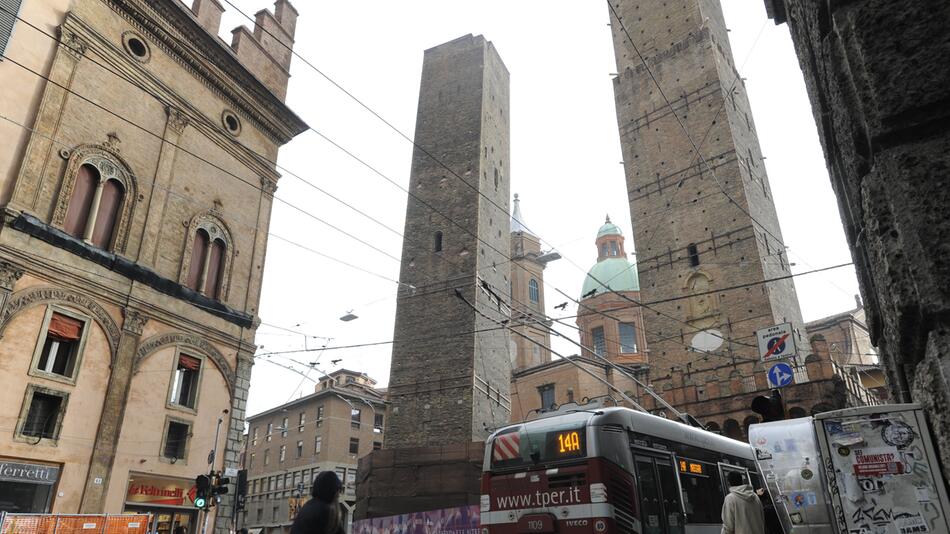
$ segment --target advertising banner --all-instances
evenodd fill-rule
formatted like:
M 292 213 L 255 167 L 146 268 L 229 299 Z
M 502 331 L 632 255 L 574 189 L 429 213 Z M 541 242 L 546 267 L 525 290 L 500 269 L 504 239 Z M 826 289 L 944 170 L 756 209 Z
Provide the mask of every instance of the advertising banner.
M 125 502 L 135 504 L 194 508 L 195 489 L 193 480 L 131 473 Z
M 353 522 L 352 534 L 479 534 L 480 514 L 479 505 L 470 505 L 436 510 L 361 520 Z

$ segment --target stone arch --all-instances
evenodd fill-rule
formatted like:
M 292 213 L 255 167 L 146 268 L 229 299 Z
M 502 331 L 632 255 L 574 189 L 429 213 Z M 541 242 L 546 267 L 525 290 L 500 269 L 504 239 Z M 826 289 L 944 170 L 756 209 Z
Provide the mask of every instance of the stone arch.
M 795 407 L 789 408 L 788 415 L 790 419 L 806 417 L 807 413 L 802 407 Z
M 721 433 L 721 429 L 719 424 L 714 421 L 710 421 L 706 423 L 705 422 L 705 426 L 708 431 L 716 433 Z
M 722 434 L 733 439 L 742 440 L 742 430 L 738 422 L 734 419 L 729 418 L 724 421 L 723 425 Z
M 806 356 L 805 361 L 806 365 L 808 363 L 818 362 L 822 361 L 819 355 L 815 353 L 813 353 Z
M 236 379 L 235 372 L 220 351 L 204 338 L 197 335 L 180 332 L 170 332 L 155 335 L 141 342 L 136 351 L 133 369 L 137 371 L 142 361 L 160 349 L 170 346 L 183 346 L 195 350 L 213 362 L 225 380 L 230 394 L 233 396 Z
M 138 202 L 138 194 L 137 181 L 131 169 L 111 145 L 79 145 L 69 152 L 67 166 L 62 178 L 62 182 L 51 222 L 53 226 L 63 229 L 69 204 L 80 168 L 84 165 L 91 165 L 99 172 L 102 180 L 115 180 L 123 185 L 125 196 L 115 228 L 113 251 L 117 253 L 125 253 L 135 204 Z
M 235 251 L 235 247 L 231 232 L 228 227 L 220 217 L 218 211 L 214 209 L 193 216 L 189 223 L 183 252 L 179 277 L 179 284 L 186 286 L 190 270 L 194 243 L 198 229 L 206 231 L 212 243 L 216 240 L 222 240 L 225 245 L 224 263 L 220 283 L 219 300 L 223 302 L 227 300 L 230 280 L 232 261 Z
M 83 310 L 98 324 L 105 334 L 110 347 L 110 361 L 114 363 L 117 351 L 121 330 L 115 321 L 103 307 L 92 298 L 83 294 L 63 288 L 44 286 L 27 288 L 13 293 L 0 314 L 0 338 L 12 318 L 19 313 L 31 307 L 43 304 L 52 303 Z
M 693 321 L 714 316 L 718 313 L 717 295 L 713 293 L 708 293 L 712 288 L 712 277 L 702 271 L 698 271 L 691 274 L 686 280 L 683 289 L 686 294 L 689 295 L 689 320 Z
M 816 415 L 823 412 L 830 411 L 834 409 L 830 404 L 824 403 L 819 403 L 812 407 L 811 414 Z

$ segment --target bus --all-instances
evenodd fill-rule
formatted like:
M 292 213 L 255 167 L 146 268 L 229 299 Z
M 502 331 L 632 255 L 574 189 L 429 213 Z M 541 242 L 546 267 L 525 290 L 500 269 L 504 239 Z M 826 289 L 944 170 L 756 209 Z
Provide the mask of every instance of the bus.
M 726 475 L 735 470 L 757 489 L 763 487 L 750 445 L 679 422 L 622 407 L 593 407 L 572 405 L 543 414 L 540 418 L 495 430 L 486 442 L 481 485 L 480 517 L 482 534 L 560 533 L 565 534 L 719 534 L 721 530 L 721 507 L 728 490 Z

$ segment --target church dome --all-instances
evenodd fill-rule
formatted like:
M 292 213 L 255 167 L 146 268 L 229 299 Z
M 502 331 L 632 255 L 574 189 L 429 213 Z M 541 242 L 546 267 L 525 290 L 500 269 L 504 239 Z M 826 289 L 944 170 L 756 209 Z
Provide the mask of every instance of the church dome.
M 608 216 L 605 223 L 600 228 L 598 232 L 597 237 L 599 238 L 604 236 L 613 235 L 621 236 L 622 234 L 621 229 L 610 221 L 609 216 Z
M 592 296 L 611 291 L 640 291 L 637 267 L 625 258 L 614 257 L 604 259 L 595 264 L 588 273 L 583 284 L 581 295 L 586 295 L 596 288 L 597 292 Z
M 610 221 L 608 215 L 604 224 L 599 228 L 595 242 L 598 252 L 598 262 L 589 270 L 582 287 L 582 298 L 587 298 L 612 291 L 639 291 L 639 280 L 636 265 L 627 260 L 624 245 L 624 239 L 621 229 Z M 588 295 L 595 289 L 595 294 Z

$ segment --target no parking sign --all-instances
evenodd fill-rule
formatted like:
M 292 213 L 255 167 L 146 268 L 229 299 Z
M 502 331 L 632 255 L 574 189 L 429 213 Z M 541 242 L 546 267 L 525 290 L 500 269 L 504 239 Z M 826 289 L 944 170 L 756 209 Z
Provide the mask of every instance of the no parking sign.
M 756 334 L 761 361 L 765 362 L 782 359 L 788 359 L 793 358 L 797 355 L 794 340 L 792 327 L 791 323 L 784 323 L 756 331 Z

